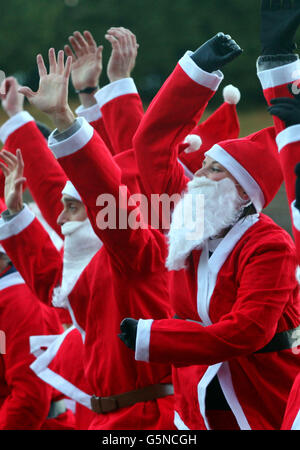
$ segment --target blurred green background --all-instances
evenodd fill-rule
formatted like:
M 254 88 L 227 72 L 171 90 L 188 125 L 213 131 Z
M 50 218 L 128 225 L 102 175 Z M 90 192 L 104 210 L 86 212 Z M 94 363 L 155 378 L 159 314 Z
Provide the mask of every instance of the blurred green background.
M 238 109 L 241 126 L 241 137 L 272 124 L 272 120 L 266 110 L 266 106 L 256 74 L 256 60 L 259 55 L 260 0 L 243 1 L 239 0 L 212 0 L 208 2 L 196 0 L 27 0 L 0 0 L 1 9 L 0 20 L 1 37 L 0 42 L 0 69 L 8 75 L 15 75 L 20 83 L 28 85 L 33 89 L 37 89 L 38 81 L 35 59 L 37 53 L 42 53 L 46 61 L 49 46 L 59 50 L 68 42 L 68 36 L 76 30 L 82 31 L 86 29 L 92 32 L 98 45 L 104 44 L 104 66 L 100 85 L 105 85 L 108 81 L 106 74 L 106 63 L 110 55 L 110 44 L 103 38 L 109 26 L 124 26 L 134 32 L 140 45 L 137 61 L 133 76 L 144 103 L 145 109 L 180 57 L 188 50 L 194 50 L 205 41 L 220 31 L 230 34 L 244 50 L 243 55 L 223 69 L 225 79 L 222 85 L 233 84 L 240 89 L 242 96 Z M 287 203 L 283 186 L 274 202 L 265 210 L 278 223 L 290 232 L 291 228 Z M 211 102 L 205 117 L 222 102 L 222 88 Z M 47 117 L 41 115 L 26 104 L 26 108 L 38 119 L 49 124 Z M 76 107 L 78 103 L 72 87 L 69 88 L 72 107 Z M 2 110 L 0 116 L 0 124 L 7 120 Z

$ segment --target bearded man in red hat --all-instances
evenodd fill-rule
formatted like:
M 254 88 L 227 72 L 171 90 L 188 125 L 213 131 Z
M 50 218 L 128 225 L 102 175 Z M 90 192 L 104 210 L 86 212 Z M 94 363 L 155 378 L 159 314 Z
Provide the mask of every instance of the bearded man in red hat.
M 295 350 L 296 342 L 291 338 L 300 326 L 298 286 L 295 276 L 297 263 L 295 247 L 289 235 L 261 212 L 274 198 L 282 182 L 282 173 L 277 154 L 275 128 L 265 129 L 245 138 L 219 142 L 206 153 L 203 165 L 196 173 L 194 178 L 189 184 L 176 157 L 176 145 L 193 127 L 198 117 L 194 99 L 202 100 L 203 109 L 222 80 L 220 60 L 215 54 L 215 37 L 192 54 L 188 53 L 183 57 L 150 106 L 134 138 L 134 142 L 141 178 L 148 192 L 186 192 L 175 208 L 169 233 L 169 250 L 166 264 L 170 272 L 170 295 L 176 317 L 166 320 L 135 320 L 129 317 L 121 323 L 121 338 L 128 347 L 134 349 L 136 360 L 160 363 L 173 363 L 173 380 L 175 392 L 175 424 L 180 429 L 280 429 L 289 393 L 299 369 L 299 356 Z M 279 79 L 276 75 L 286 90 L 286 84 L 295 79 L 294 68 L 300 64 L 292 53 L 294 35 L 299 24 L 300 12 L 299 3 L 262 2 L 262 40 L 263 52 L 259 62 L 260 78 L 268 78 L 270 55 L 280 55 L 281 63 Z M 188 289 L 184 296 L 178 291 L 182 280 L 187 280 Z M 172 121 L 168 112 L 168 105 L 172 105 Z M 205 204 L 204 216 L 201 212 L 203 195 Z M 271 54 L 268 40 L 275 44 Z

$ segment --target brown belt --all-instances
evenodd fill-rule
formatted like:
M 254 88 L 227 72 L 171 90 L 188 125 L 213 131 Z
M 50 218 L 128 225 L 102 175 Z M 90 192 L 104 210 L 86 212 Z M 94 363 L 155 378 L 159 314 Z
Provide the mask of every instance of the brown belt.
M 139 402 L 144 402 L 153 400 L 159 398 L 174 394 L 173 384 L 155 384 L 136 390 L 108 397 L 97 397 L 93 395 L 91 398 L 91 407 L 94 412 L 98 414 L 103 414 L 107 413 L 112 412 L 121 408 L 131 406 Z

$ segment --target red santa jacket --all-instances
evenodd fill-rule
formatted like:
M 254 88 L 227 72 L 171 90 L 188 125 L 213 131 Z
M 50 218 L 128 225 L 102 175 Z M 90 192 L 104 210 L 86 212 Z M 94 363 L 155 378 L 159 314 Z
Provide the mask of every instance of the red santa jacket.
M 96 415 L 91 409 L 91 394 L 87 393 L 89 388 L 85 378 L 83 361 L 84 351 L 82 336 L 76 328 L 73 326 L 66 330 L 63 334 L 47 336 L 35 336 L 31 337 L 30 342 L 31 353 L 37 358 L 30 367 L 37 376 L 45 382 L 62 393 L 75 402 L 74 412 L 76 429 L 84 430 L 88 429 L 91 422 Z
M 121 172 L 100 138 L 84 120 L 82 126 L 67 142 L 62 142 L 51 145 L 66 174 L 76 187 L 83 199 L 88 211 L 91 222 L 104 245 L 85 269 L 68 298 L 77 327 L 81 330 L 84 338 L 84 360 L 85 372 L 90 391 L 97 396 L 108 396 L 134 390 L 151 384 L 171 382 L 170 365 L 155 366 L 135 362 L 133 353 L 118 339 L 121 319 L 129 316 L 166 317 L 170 316 L 167 279 L 164 263 L 166 252 L 164 238 L 159 232 L 143 229 L 113 229 L 99 230 L 96 225 L 98 215 L 102 209 L 97 206 L 99 195 L 109 193 L 116 200 L 118 209 Z M 25 208 L 18 216 L 1 226 L 1 239 L 7 252 L 20 270 L 29 286 L 46 302 L 51 302 L 53 289 L 61 282 L 58 275 L 61 261 L 57 256 L 57 252 L 44 231 L 33 217 L 29 210 Z M 145 403 L 137 403 L 133 407 L 123 408 L 112 413 L 98 416 L 91 425 L 92 428 L 110 429 L 115 428 L 139 429 L 172 428 L 173 417 L 172 396 Z M 134 205 L 127 208 L 123 206 L 126 218 L 137 209 Z M 35 242 L 29 242 L 34 234 Z M 24 254 L 28 254 L 25 262 Z M 83 140 L 87 143 L 82 147 Z M 77 167 L 82 167 L 79 173 Z
M 0 301 L 0 325 L 2 344 L 0 359 L 1 363 L 0 374 L 0 429 L 74 429 L 74 417 L 71 411 L 67 411 L 54 418 L 47 418 L 50 411 L 51 402 L 54 405 L 63 398 L 61 394 L 39 379 L 30 368 L 30 364 L 35 360 L 30 353 L 29 344 L 30 337 L 37 334 L 41 335 L 62 333 L 62 329 L 55 311 L 41 304 L 33 295 L 18 272 L 12 272 L 0 278 L 0 288 L 1 292 Z
M 171 272 L 170 297 L 176 314 L 184 320 L 139 321 L 138 330 L 136 360 L 157 362 L 168 361 L 174 364 L 173 378 L 175 386 L 175 423 L 178 428 L 204 429 L 209 427 L 205 409 L 206 388 L 216 374 L 224 395 L 241 429 L 265 429 L 280 428 L 288 395 L 299 366 L 299 357 L 290 349 L 281 352 L 255 353 L 269 342 L 275 333 L 299 326 L 299 306 L 298 289 L 294 274 L 296 266 L 295 248 L 288 234 L 264 215 L 252 215 L 238 222 L 220 243 L 209 260 L 207 243 L 202 252 L 196 250 L 189 258 L 187 271 Z M 155 192 L 172 194 L 184 190 L 187 181 L 178 163 L 175 148 L 182 133 L 186 134 L 197 114 L 192 101 L 197 97 L 204 107 L 208 98 L 219 83 L 215 75 L 202 72 L 186 54 L 147 110 L 134 139 L 134 143 L 141 179 L 149 194 Z M 171 107 L 172 121 L 168 112 Z

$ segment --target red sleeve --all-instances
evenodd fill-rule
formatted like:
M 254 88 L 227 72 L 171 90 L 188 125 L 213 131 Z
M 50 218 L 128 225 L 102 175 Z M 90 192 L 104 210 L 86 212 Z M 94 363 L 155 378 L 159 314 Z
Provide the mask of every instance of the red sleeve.
M 139 271 L 146 267 L 150 270 L 156 270 L 158 265 L 160 266 L 165 257 L 164 238 L 157 232 L 149 230 L 136 204 L 128 205 L 128 198 L 130 194 L 125 186 L 121 186 L 121 170 L 114 161 L 112 156 L 102 140 L 94 131 L 91 135 L 90 127 L 85 121 L 84 124 L 73 138 L 71 147 L 67 144 L 65 149 L 63 141 L 51 147 L 63 169 L 78 191 L 87 209 L 90 220 L 96 233 L 102 241 L 112 257 L 113 262 L 121 266 L 122 270 L 133 269 Z M 81 144 L 85 138 L 87 143 L 74 152 L 75 140 L 79 138 Z M 141 223 L 137 229 L 131 226 L 132 221 Z
M 106 103 L 102 106 L 101 110 L 105 127 L 108 132 L 115 154 L 117 154 L 132 148 L 132 140 L 135 133 L 143 116 L 143 106 L 139 94 L 128 94 L 126 95 L 121 95 Z
M 198 123 L 209 101 L 214 94 L 214 90 L 195 81 L 184 71 L 182 67 L 178 64 L 149 106 L 134 137 L 133 142 L 142 183 L 148 195 L 166 193 L 170 195 L 183 192 L 187 182 L 183 169 L 177 160 L 178 154 L 177 146 Z
M 0 231 L 1 242 L 7 254 L 20 274 L 37 297 L 45 304 L 52 305 L 52 299 L 53 289 L 61 284 L 62 270 L 63 263 L 61 254 L 54 246 L 48 234 L 36 218 L 32 222 L 17 234 L 9 233 L 2 235 Z
M 0 429 L 39 429 L 45 420 L 49 411 L 52 393 L 52 388 L 45 383 L 36 376 L 29 367 L 35 358 L 30 354 L 29 345 L 29 336 L 34 335 L 47 334 L 47 331 L 40 306 L 27 287 L 23 284 L 5 289 L 1 293 L 1 327 L 6 335 L 6 352 L 3 356 L 5 368 L 5 380 L 9 388 L 10 392 L 0 408 Z
M 5 148 L 15 154 L 16 149 L 21 149 L 25 165 L 24 171 L 24 175 L 27 179 L 27 184 L 32 196 L 37 204 L 43 216 L 52 229 L 54 229 L 58 235 L 62 237 L 61 230 L 56 221 L 58 216 L 62 210 L 61 197 L 61 193 L 67 181 L 67 177 L 53 156 L 48 147 L 47 142 L 40 131 L 34 121 L 30 121 L 19 128 L 9 135 L 5 143 Z
M 295 228 L 293 218 L 292 210 L 291 206 L 295 199 L 295 187 L 296 177 L 294 170 L 297 163 L 300 162 L 299 150 L 300 140 L 300 126 L 286 128 L 285 123 L 275 116 L 272 115 L 277 136 L 276 140 L 279 152 L 279 157 L 284 178 L 288 201 L 292 222 L 293 235 L 295 239 L 299 263 L 300 261 L 300 232 Z M 282 97 L 293 97 L 288 88 L 289 84 L 297 80 L 297 76 L 299 76 L 299 71 L 300 65 L 298 61 L 261 72 L 258 73 L 262 85 L 264 96 L 269 106 L 272 99 Z
M 113 155 L 115 154 L 115 150 L 111 142 L 111 140 L 108 133 L 107 132 L 104 121 L 102 116 L 98 118 L 98 119 L 91 122 L 90 123 L 90 124 L 100 136 L 111 153 Z
M 295 253 L 283 243 L 274 241 L 260 246 L 254 251 L 249 253 L 249 258 L 244 264 L 240 262 L 236 300 L 231 310 L 212 325 L 204 327 L 199 324 L 182 320 L 168 320 L 154 321 L 151 327 L 149 356 L 151 362 L 168 362 L 177 365 L 187 365 L 200 364 L 211 365 L 234 358 L 251 354 L 265 346 L 273 337 L 277 331 L 283 331 L 278 325 L 282 313 L 288 302 L 292 300 L 291 296 L 296 295 L 297 285 L 294 275 L 296 268 Z M 281 323 L 281 328 L 289 326 Z

